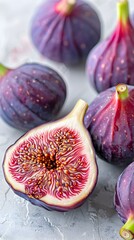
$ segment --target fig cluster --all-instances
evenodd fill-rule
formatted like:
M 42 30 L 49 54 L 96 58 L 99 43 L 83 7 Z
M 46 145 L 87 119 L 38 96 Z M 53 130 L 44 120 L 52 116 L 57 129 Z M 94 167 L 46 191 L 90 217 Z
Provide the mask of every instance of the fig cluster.
M 55 120 L 65 101 L 67 92 L 65 83 L 61 76 L 54 70 L 46 66 L 36 63 L 25 64 L 15 69 L 9 69 L 0 64 L 0 115 L 7 123 L 16 128 L 29 131 L 19 139 L 6 151 L 3 164 L 3 170 L 6 181 L 16 194 L 35 205 L 40 206 L 48 210 L 67 211 L 81 206 L 94 189 L 98 179 L 98 169 L 96 161 L 95 152 L 101 158 L 109 163 L 126 166 L 129 165 L 124 171 L 118 179 L 115 191 L 114 202 L 115 207 L 121 219 L 125 224 L 120 231 L 120 235 L 125 239 L 131 240 L 134 239 L 134 162 L 134 66 L 134 29 L 129 18 L 128 0 L 120 0 L 117 2 L 118 14 L 118 22 L 115 30 L 111 36 L 96 46 L 100 39 L 101 31 L 101 24 L 97 13 L 91 6 L 82 0 L 54 0 L 47 1 L 41 6 L 33 19 L 31 32 L 32 40 L 37 49 L 43 56 L 55 61 L 67 64 L 75 64 L 81 61 L 89 54 L 87 61 L 87 74 L 91 83 L 95 88 L 100 93 L 89 106 L 85 101 L 79 100 L 72 111 L 68 115 L 61 119 Z

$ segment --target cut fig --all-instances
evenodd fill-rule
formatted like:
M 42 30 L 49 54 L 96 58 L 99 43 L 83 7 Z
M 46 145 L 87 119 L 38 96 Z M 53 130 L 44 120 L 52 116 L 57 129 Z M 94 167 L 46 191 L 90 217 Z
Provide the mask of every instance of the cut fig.
M 42 125 L 30 131 L 23 136 L 13 145 L 8 149 L 5 155 L 3 166 L 5 178 L 8 183 L 14 191 L 15 193 L 36 205 L 41 206 L 49 210 L 67 211 L 80 206 L 93 190 L 97 181 L 97 167 L 95 159 L 94 150 L 88 132 L 83 124 L 83 119 L 88 106 L 83 100 L 79 100 L 72 112 L 61 120 L 51 123 Z
M 105 40 L 103 41 L 94 48 L 89 55 L 87 62 L 87 75 L 90 82 L 97 91 L 97 92 L 101 92 L 107 89 L 120 83 L 122 83 L 130 85 L 134 85 L 134 73 L 133 69 L 134 63 L 134 29 L 130 21 L 129 16 L 129 11 L 128 0 L 118 0 L 117 3 L 118 20 L 116 28 L 112 34 Z
M 101 31 L 100 21 L 98 15 L 91 5 L 82 0 L 52 0 L 50 1 L 45 1 L 39 9 L 35 15 L 32 22 L 31 36 L 34 44 L 38 51 L 45 57 L 52 60 L 66 64 L 76 64 L 86 58 L 90 50 L 97 44 L 100 39 Z
M 115 192 L 114 203 L 116 210 L 123 223 L 125 223 L 123 227 L 121 228 L 120 233 L 121 237 L 126 240 L 130 240 L 134 239 L 134 162 L 127 167 L 119 177 L 117 183 Z
M 134 160 L 134 155 L 134 86 L 128 86 L 124 84 L 120 84 L 115 87 L 109 89 L 99 94 L 97 98 L 91 103 L 86 113 L 84 121 L 85 121 L 85 125 L 88 129 L 88 130 L 91 135 L 94 146 L 96 152 L 100 157 L 108 162 L 119 165 L 127 165 Z
M 48 122 L 54 120 L 61 109 L 65 101 L 66 97 L 66 86 L 63 79 L 57 72 L 50 68 L 36 63 L 26 63 L 15 69 L 9 69 L 0 64 L 0 116 L 10 125 L 16 128 L 26 131 L 45 122 Z

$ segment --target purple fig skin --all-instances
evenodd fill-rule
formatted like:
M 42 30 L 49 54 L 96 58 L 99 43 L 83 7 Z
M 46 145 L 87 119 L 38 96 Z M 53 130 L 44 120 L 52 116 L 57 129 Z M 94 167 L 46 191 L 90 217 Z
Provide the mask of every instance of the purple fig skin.
M 63 80 L 57 72 L 48 67 L 44 66 L 40 64 L 33 63 L 29 63 L 21 66 L 14 70 L 10 70 L 5 76 L 0 79 L 0 114 L 3 119 L 10 125 L 16 128 L 26 131 L 30 129 L 43 123 L 51 121 L 55 119 L 58 113 L 62 107 L 66 98 L 66 86 Z
M 117 212 L 123 223 L 125 223 L 128 219 L 130 216 L 134 216 L 134 162 L 127 167 L 119 177 L 117 183 L 115 191 L 114 201 L 114 205 Z
M 49 211 L 67 212 L 74 209 L 79 207 L 86 201 L 87 197 L 77 204 L 73 205 L 69 208 L 65 208 L 58 206 L 48 205 L 46 204 L 42 201 L 38 199 L 28 197 L 27 195 L 19 191 L 16 191 L 15 188 L 14 190 L 12 186 L 10 186 L 15 194 L 22 198 L 23 198 L 28 201 L 32 204 L 36 206 L 41 207 Z M 92 194 L 91 192 L 90 195 Z
M 129 95 L 127 99 L 122 101 L 118 99 L 115 86 L 99 94 L 97 98 L 91 103 L 87 111 L 84 119 L 84 123 L 90 134 L 92 139 L 95 150 L 99 157 L 108 162 L 118 165 L 127 165 L 134 160 L 134 155 L 134 116 L 133 112 L 134 106 L 134 86 L 128 86 Z
M 107 89 L 120 83 L 124 83 L 130 85 L 134 85 L 134 73 L 133 69 L 134 63 L 134 29 L 129 19 L 129 16 L 127 17 L 125 15 L 129 14 L 127 9 L 128 5 L 127 1 L 120 1 L 120 4 L 126 4 L 123 11 L 120 13 L 121 15 L 115 30 L 107 39 L 103 41 L 94 48 L 89 55 L 87 61 L 86 66 L 86 70 L 88 79 L 91 84 L 95 89 L 99 93 Z M 127 19 L 124 20 L 125 16 Z M 124 24 L 123 19 L 125 22 Z
M 71 13 L 67 16 L 59 12 L 57 12 L 56 7 L 60 0 L 50 0 L 52 1 L 47 1 L 40 7 L 33 20 L 32 23 L 31 35 L 33 43 L 40 53 L 45 57 L 55 61 L 63 63 L 68 65 L 72 64 L 76 64 L 85 58 L 86 58 L 90 50 L 97 44 L 100 39 L 101 31 L 100 21 L 98 15 L 95 11 L 90 5 L 85 2 L 81 0 L 77 0 Z

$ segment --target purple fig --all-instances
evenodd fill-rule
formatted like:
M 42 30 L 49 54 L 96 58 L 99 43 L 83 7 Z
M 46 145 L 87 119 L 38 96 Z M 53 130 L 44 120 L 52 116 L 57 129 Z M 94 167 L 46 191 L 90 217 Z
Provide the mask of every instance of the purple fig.
M 125 223 L 125 225 L 121 228 L 120 233 L 121 237 L 125 239 L 126 240 L 130 240 L 134 239 L 134 162 L 133 162 L 125 169 L 118 179 L 115 192 L 114 203 L 116 210 L 123 223 Z
M 83 123 L 83 118 L 88 107 L 87 103 L 82 100 L 79 100 L 72 112 L 62 119 L 51 123 L 44 124 L 33 129 L 20 138 L 17 142 L 8 149 L 5 155 L 3 166 L 5 178 L 15 193 L 29 201 L 35 205 L 44 207 L 49 210 L 67 211 L 80 206 L 93 190 L 97 181 L 97 168 L 94 151 L 90 137 Z
M 65 84 L 63 80 L 57 72 L 48 67 L 39 64 L 33 63 L 28 63 L 30 64 L 25 64 L 13 70 L 5 68 L 3 65 L 0 65 L 0 115 L 7 123 L 16 128 L 24 130 L 28 130 L 40 124 L 56 119 L 56 116 L 62 107 L 66 97 L 66 88 Z
M 100 92 L 105 90 L 120 83 L 124 83 L 130 85 L 134 85 L 134 33 L 134 29 L 130 22 L 129 17 L 129 9 L 127 0 L 118 0 L 117 4 L 118 14 L 118 22 L 115 31 L 105 40 L 96 46 L 89 55 L 87 62 L 87 74 L 90 81 L 96 90 Z
M 115 87 L 113 87 L 99 94 L 97 98 L 92 102 L 88 109 L 84 119 L 85 125 L 88 129 L 88 130 L 91 135 L 95 150 L 100 157 L 108 162 L 115 164 L 122 165 L 127 165 L 134 160 L 134 155 L 134 86 L 128 86 L 124 84 L 120 84 Z
M 55 61 L 60 62 L 67 64 L 75 64 L 86 58 L 90 50 L 96 45 L 100 38 L 101 27 L 100 26 L 100 21 L 96 12 L 90 5 L 85 2 L 81 0 L 53 0 L 49 1 L 46 1 L 39 9 L 33 20 L 31 33 L 33 42 L 35 46 L 38 50 L 43 56 Z

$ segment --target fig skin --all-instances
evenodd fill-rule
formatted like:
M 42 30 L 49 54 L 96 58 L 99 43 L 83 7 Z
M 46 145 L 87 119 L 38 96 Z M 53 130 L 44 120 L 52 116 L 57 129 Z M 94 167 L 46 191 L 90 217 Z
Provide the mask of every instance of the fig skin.
M 134 109 L 134 86 L 128 86 L 124 84 L 119 84 L 118 86 L 110 88 L 103 92 L 99 94 L 97 98 L 91 103 L 86 113 L 84 120 L 85 126 L 87 127 L 92 139 L 95 150 L 99 157 L 108 162 L 113 164 L 120 165 L 127 165 L 134 160 L 134 155 Z M 120 99 L 121 97 L 119 92 L 123 88 L 125 88 L 124 98 Z M 118 88 L 120 89 L 118 92 Z
M 26 131 L 45 122 L 48 122 L 54 120 L 61 109 L 63 105 L 66 98 L 66 86 L 63 80 L 59 74 L 51 68 L 35 63 L 27 63 L 13 70 L 5 70 L 4 75 L 1 71 L 0 84 L 0 114 L 3 119 L 10 125 L 16 128 Z M 1 64 L 0 68 L 3 66 Z
M 119 177 L 117 183 L 115 191 L 114 200 L 114 205 L 117 212 L 122 222 L 126 224 L 121 228 L 120 233 L 121 236 L 125 239 L 132 240 L 130 239 L 134 239 L 134 162 L 127 167 Z
M 98 15 L 94 9 L 90 5 L 85 2 L 81 0 L 73 1 L 71 11 L 65 12 L 66 7 L 70 0 L 50 0 L 52 1 L 47 1 L 40 7 L 32 21 L 31 34 L 32 39 L 33 43 L 39 52 L 45 57 L 54 61 L 63 63 L 68 65 L 80 63 L 79 62 L 86 58 L 90 50 L 97 44 L 100 39 L 101 31 L 100 21 Z M 62 10 L 59 10 L 59 4 L 62 4 L 63 2 Z
M 104 91 L 107 89 L 120 83 L 124 83 L 130 85 L 134 85 L 134 73 L 133 69 L 134 63 L 134 29 L 130 21 L 129 17 L 128 0 L 117 1 L 118 14 L 118 18 L 117 25 L 114 31 L 108 38 L 97 45 L 91 52 L 88 57 L 86 67 L 87 76 L 89 81 L 98 93 Z
M 44 203 L 44 202 L 38 199 L 28 197 L 28 195 L 26 195 L 26 194 L 19 191 L 16 191 L 9 183 L 10 188 L 12 189 L 14 193 L 20 197 L 26 199 L 24 200 L 29 201 L 32 205 L 44 208 L 46 210 L 51 211 L 66 212 L 70 211 L 71 210 L 78 208 L 82 206 L 89 196 L 88 196 L 78 203 L 73 205 L 73 203 L 70 208 L 68 207 L 61 207 L 60 205 L 58 206 L 54 206 L 49 204 L 49 205 Z M 91 193 L 89 194 L 91 195 L 95 188 L 97 183 L 97 179 L 96 179 L 94 187 Z
M 88 132 L 84 126 L 83 121 L 84 115 L 88 106 L 83 100 L 79 100 L 73 110 L 64 118 L 54 122 L 41 125 L 31 130 L 25 134 L 12 145 L 6 151 L 3 163 L 3 170 L 5 179 L 14 192 L 14 193 L 30 202 L 34 205 L 42 207 L 48 210 L 67 211 L 81 206 L 94 189 L 96 185 L 98 177 L 98 169 L 92 143 Z M 36 140 L 38 149 L 45 149 L 43 154 L 50 153 L 50 159 L 47 159 L 47 165 L 40 165 L 44 162 L 43 157 L 36 156 L 37 161 L 33 169 L 33 156 L 29 155 L 32 147 L 32 155 L 34 150 L 38 153 L 37 148 L 35 150 Z M 49 165 L 50 160 L 57 144 L 58 142 L 58 150 L 54 156 L 53 161 L 60 165 L 53 168 L 54 165 Z M 43 182 L 40 182 L 41 172 L 43 172 Z M 63 186 L 65 176 L 67 179 L 65 183 L 69 186 Z M 62 195 L 59 195 L 59 187 L 62 188 Z M 56 181 L 63 184 L 57 186 Z M 30 183 L 30 179 L 35 179 L 34 182 Z M 53 141 L 51 140 L 56 137 L 57 140 Z M 44 146 L 47 146 L 49 152 L 48 152 Z M 19 155 L 24 162 L 20 161 Z M 57 138 L 59 131 L 61 135 Z M 50 176 L 51 178 L 51 183 L 49 186 Z M 29 169 L 28 166 L 29 162 L 31 164 Z M 63 145 L 59 145 L 61 140 Z M 22 146 L 23 145 L 27 146 L 27 149 Z M 66 150 L 68 146 L 72 148 Z M 69 132 L 65 130 L 69 128 Z M 38 170 L 34 171 L 36 167 Z M 34 189 L 36 185 L 38 188 Z M 22 159 L 24 155 L 25 159 Z M 47 166 L 50 166 L 48 170 Z M 64 134 L 63 139 L 62 134 Z M 27 163 L 27 158 L 29 159 Z

